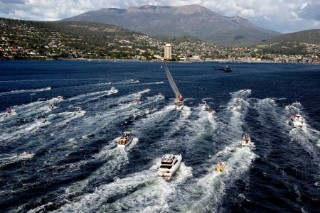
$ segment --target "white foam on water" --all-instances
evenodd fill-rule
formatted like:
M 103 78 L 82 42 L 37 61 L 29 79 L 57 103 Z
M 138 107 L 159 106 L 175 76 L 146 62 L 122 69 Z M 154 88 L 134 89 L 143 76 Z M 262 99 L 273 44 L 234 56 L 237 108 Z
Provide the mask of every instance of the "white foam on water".
M 20 153 L 8 154 L 3 154 L 0 158 L 0 168 L 5 166 L 9 164 L 11 164 L 22 161 L 27 160 L 29 160 L 33 158 L 35 154 L 30 152 L 24 152 Z
M 42 127 L 49 125 L 51 122 L 45 120 L 47 119 L 38 119 L 30 123 L 28 123 L 18 127 L 14 127 L 9 130 L 11 131 L 5 130 L 8 131 L 1 134 L 0 135 L 0 142 L 3 141 L 9 141 L 17 139 L 25 135 L 30 134 L 35 132 Z
M 193 200 L 193 202 L 188 204 L 182 208 L 187 212 L 206 212 L 209 208 L 211 212 L 216 212 L 219 204 L 225 195 L 226 188 L 231 185 L 249 170 L 253 160 L 257 157 L 248 147 L 226 147 L 224 150 L 214 156 L 211 160 L 214 160 L 215 162 L 209 170 L 208 174 L 199 179 L 195 186 L 191 185 L 193 189 L 190 199 L 194 196 L 198 198 Z M 226 163 L 225 172 L 220 172 L 214 171 L 215 166 L 219 159 L 224 159 Z
M 96 100 L 105 96 L 107 96 L 118 93 L 118 89 L 117 89 L 114 87 L 113 86 L 110 90 L 106 90 L 95 92 L 84 94 L 79 95 L 68 99 L 69 101 L 73 101 L 78 100 L 85 99 L 85 101 L 80 103 L 86 103 L 93 100 Z
M 0 93 L 0 98 L 1 96 L 12 95 L 26 93 L 40 92 L 45 91 L 51 90 L 51 87 L 47 87 L 45 88 L 34 89 L 22 90 L 13 90 L 8 92 L 4 92 Z
M 77 118 L 82 117 L 85 115 L 86 111 L 82 110 L 81 111 L 75 112 L 67 112 L 59 113 L 58 116 L 60 116 L 64 117 L 64 120 L 55 124 L 55 126 L 63 126 L 70 122 L 71 121 Z

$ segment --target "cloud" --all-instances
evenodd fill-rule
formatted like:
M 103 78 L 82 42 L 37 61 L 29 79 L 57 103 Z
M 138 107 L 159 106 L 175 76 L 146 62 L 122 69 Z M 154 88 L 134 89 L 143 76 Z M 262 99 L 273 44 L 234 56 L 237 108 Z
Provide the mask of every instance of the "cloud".
M 320 3 L 317 3 L 313 2 L 311 3 L 306 3 L 302 5 L 302 7 L 297 10 L 297 12 L 300 18 L 306 19 L 320 21 Z
M 0 0 L 0 17 L 14 18 L 30 20 L 58 20 L 78 15 L 88 11 L 97 10 L 103 8 L 121 8 L 125 9 L 134 6 L 148 5 L 165 6 L 178 6 L 194 4 L 199 4 L 221 15 L 228 16 L 240 16 L 246 18 L 258 26 L 282 32 L 291 32 L 314 28 L 319 28 L 320 24 L 320 5 L 319 0 L 233 0 L 174 0 L 176 1 L 168 0 L 90 0 Z
M 13 4 L 24 4 L 24 0 L 0 0 L 0 3 L 10 4 L 8 3 Z

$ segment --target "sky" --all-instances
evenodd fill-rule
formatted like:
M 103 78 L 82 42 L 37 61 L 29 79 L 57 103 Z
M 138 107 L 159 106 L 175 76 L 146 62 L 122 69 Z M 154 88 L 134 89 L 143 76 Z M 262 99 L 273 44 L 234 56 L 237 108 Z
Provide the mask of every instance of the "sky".
M 54 21 L 78 15 L 86 12 L 103 8 L 117 8 L 126 9 L 130 7 L 146 5 L 167 6 L 179 6 L 197 4 L 207 8 L 223 16 L 239 16 L 247 19 L 251 22 L 260 27 L 284 33 L 294 32 L 311 29 L 320 29 L 320 0 L 222 0 L 146 0 L 0 0 L 0 17 L 15 19 L 43 21 Z

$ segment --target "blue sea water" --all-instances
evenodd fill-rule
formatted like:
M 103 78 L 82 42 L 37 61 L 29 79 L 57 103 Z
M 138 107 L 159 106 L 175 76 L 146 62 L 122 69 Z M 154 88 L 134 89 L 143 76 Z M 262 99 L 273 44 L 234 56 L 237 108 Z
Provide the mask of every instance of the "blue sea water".
M 0 61 L 0 212 L 200 212 L 320 212 L 320 65 L 256 63 L 237 63 L 227 64 L 234 70 L 230 73 L 213 70 L 213 65 L 220 65 L 212 62 L 198 63 L 167 63 L 174 79 L 185 100 L 185 108 L 181 111 L 176 111 L 173 106 L 174 94 L 169 85 L 161 63 L 155 62 L 103 61 Z M 157 175 L 161 156 L 167 153 L 182 154 L 183 162 L 171 182 L 167 182 Z M 116 140 L 127 128 L 133 131 L 136 140 L 125 149 L 117 148 Z M 300 113 L 306 120 L 307 128 L 293 128 L 288 125 L 289 113 Z M 240 147 L 240 141 L 245 131 L 250 134 L 254 147 Z M 226 172 L 216 173 L 213 168 L 220 159 L 226 162 Z M 217 112 L 211 118 L 200 105 L 204 101 Z M 5 111 L 10 108 L 15 109 L 15 114 L 7 116 Z M 141 96 L 141 104 L 137 105 L 132 102 Z M 48 107 L 52 102 L 56 107 L 52 110 Z M 75 112 L 75 107 L 81 107 L 81 112 Z M 63 96 L 63 100 L 58 100 L 56 96 Z M 23 151 L 31 155 L 22 156 Z M 233 107 L 234 103 L 239 104 L 238 108 Z

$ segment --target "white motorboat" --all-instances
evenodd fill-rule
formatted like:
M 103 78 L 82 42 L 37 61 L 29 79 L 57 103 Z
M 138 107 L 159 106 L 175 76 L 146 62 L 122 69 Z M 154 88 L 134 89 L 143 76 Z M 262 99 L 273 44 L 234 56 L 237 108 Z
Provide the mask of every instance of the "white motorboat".
M 215 110 L 214 110 L 210 108 L 208 110 L 208 116 L 213 116 L 215 114 Z
M 211 108 L 210 107 L 206 102 L 207 101 L 202 101 L 204 102 L 200 104 L 202 110 L 207 111 Z
M 26 152 L 20 153 L 22 154 L 17 154 L 17 158 L 19 158 L 21 160 L 25 160 L 33 158 L 34 154 L 35 153 L 31 153 L 24 151 Z
M 306 126 L 305 119 L 299 114 L 291 114 L 290 117 L 289 121 L 289 125 L 291 125 L 293 127 L 301 127 Z
M 156 111 L 156 109 L 152 106 L 146 109 L 146 114 L 150 114 Z
M 141 102 L 140 98 L 137 98 L 132 102 L 136 105 L 140 105 L 141 103 Z
M 110 87 L 112 88 L 108 91 L 108 95 L 109 95 L 119 92 L 117 91 L 119 90 L 114 87 Z
M 56 100 L 57 98 L 57 101 L 62 101 L 63 100 L 63 96 L 57 96 Z
M 127 130 L 129 131 L 125 131 L 122 135 L 118 141 L 118 147 L 125 147 L 129 145 L 133 140 L 133 135 L 131 130 Z
M 242 143 L 242 146 L 250 146 L 251 144 L 251 139 L 248 133 L 245 133 L 243 136 L 242 141 L 241 145 Z
M 4 115 L 4 117 L 11 116 L 11 115 L 15 115 L 16 113 L 14 109 L 8 109 Z
M 75 112 L 74 110 L 75 114 L 77 113 L 80 113 L 82 109 L 82 108 L 78 106 L 76 107 L 75 108 Z
M 159 170 L 159 175 L 168 181 L 171 180 L 171 179 L 179 167 L 181 163 L 182 159 L 182 157 L 181 155 L 165 154 L 161 159 L 161 164 Z
M 178 110 L 182 110 L 184 105 L 183 98 L 183 97 L 176 85 L 174 81 L 171 73 L 165 62 L 164 65 L 164 66 L 167 77 L 170 85 L 175 94 L 176 98 L 175 99 L 174 105 L 175 103 L 175 109 Z

